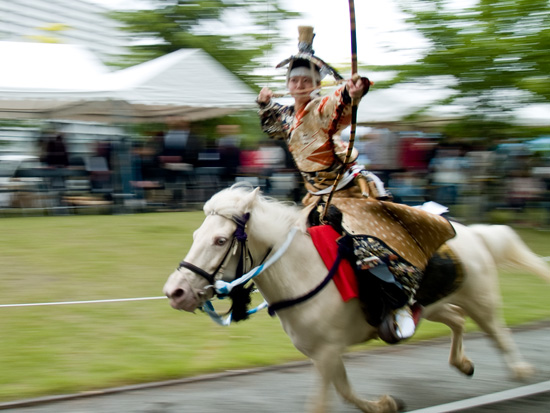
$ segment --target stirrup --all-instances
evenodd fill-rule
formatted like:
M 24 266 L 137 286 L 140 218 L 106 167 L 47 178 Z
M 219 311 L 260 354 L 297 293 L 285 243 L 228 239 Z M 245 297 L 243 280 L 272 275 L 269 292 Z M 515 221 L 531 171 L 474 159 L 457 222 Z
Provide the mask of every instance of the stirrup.
M 378 334 L 380 339 L 389 344 L 395 344 L 401 341 L 396 332 L 394 319 L 393 314 L 386 316 L 378 327 Z
M 413 336 L 420 319 L 422 308 L 418 303 L 414 303 L 411 307 L 407 306 L 397 310 L 389 314 L 384 319 L 378 328 L 379 337 L 388 344 L 395 344 L 401 341 L 409 338 Z

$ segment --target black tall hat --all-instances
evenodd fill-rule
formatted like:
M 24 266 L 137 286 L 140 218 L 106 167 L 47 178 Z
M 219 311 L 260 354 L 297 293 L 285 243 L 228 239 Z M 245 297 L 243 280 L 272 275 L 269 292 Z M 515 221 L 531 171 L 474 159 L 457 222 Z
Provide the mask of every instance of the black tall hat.
M 342 80 L 344 79 L 336 70 L 321 59 L 314 55 L 314 51 L 312 47 L 313 39 L 315 35 L 311 26 L 299 26 L 298 29 L 299 34 L 298 53 L 289 57 L 278 64 L 275 68 L 280 68 L 286 66 L 288 63 L 287 78 L 288 79 L 290 71 L 295 67 L 304 66 L 304 62 L 307 62 L 311 69 L 317 71 L 320 75 L 320 79 L 322 79 L 328 75 L 332 75 L 336 81 Z

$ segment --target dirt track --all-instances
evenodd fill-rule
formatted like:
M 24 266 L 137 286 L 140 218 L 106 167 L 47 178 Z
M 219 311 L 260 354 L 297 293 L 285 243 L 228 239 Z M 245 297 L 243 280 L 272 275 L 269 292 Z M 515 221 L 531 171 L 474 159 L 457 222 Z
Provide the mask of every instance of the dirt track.
M 550 321 L 516 329 L 513 335 L 526 360 L 535 365 L 537 369 L 535 377 L 521 384 L 511 379 L 500 358 L 487 338 L 479 334 L 467 335 L 465 342 L 466 351 L 477 367 L 473 378 L 466 378 L 447 365 L 449 339 L 436 340 L 421 344 L 406 344 L 378 349 L 352 355 L 347 358 L 348 374 L 358 393 L 369 398 L 375 398 L 382 394 L 391 394 L 405 401 L 409 411 L 538 383 L 550 383 Z M 119 413 L 126 412 L 157 413 L 196 412 L 205 413 L 234 412 L 251 412 L 274 413 L 303 411 L 309 395 L 315 387 L 316 374 L 309 363 L 298 363 L 267 369 L 262 369 L 201 377 L 184 383 L 176 383 L 149 388 L 137 387 L 106 394 L 87 397 L 78 396 L 69 400 L 41 403 L 26 407 L 18 407 L 6 404 L 0 406 L 5 411 L 20 413 Z M 482 407 L 466 411 L 471 412 L 507 411 L 539 413 L 550 411 L 550 391 L 515 402 L 508 402 L 492 407 Z M 334 395 L 332 412 L 343 413 L 359 412 L 355 408 L 346 404 Z

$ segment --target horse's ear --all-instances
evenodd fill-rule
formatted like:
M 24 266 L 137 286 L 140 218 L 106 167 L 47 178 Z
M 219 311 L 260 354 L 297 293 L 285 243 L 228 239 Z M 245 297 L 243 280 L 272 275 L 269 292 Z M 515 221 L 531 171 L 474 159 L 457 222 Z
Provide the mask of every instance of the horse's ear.
M 256 187 L 252 192 L 245 197 L 243 201 L 244 201 L 245 211 L 248 212 L 253 209 L 252 208 L 254 203 L 260 191 L 260 187 Z

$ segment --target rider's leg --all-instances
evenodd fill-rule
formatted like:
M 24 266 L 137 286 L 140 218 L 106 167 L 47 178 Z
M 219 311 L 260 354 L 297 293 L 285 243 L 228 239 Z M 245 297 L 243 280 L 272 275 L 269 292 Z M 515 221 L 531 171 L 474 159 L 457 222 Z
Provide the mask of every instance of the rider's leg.
M 395 344 L 401 341 L 409 338 L 413 336 L 422 314 L 422 305 L 415 303 L 393 311 L 387 315 L 379 326 L 379 337 L 384 341 L 390 344 Z
M 421 316 L 422 308 L 418 303 L 414 303 L 414 304 L 410 306 L 406 306 L 399 309 L 394 312 L 394 316 L 396 328 L 396 334 L 400 340 L 409 338 L 413 336 Z

